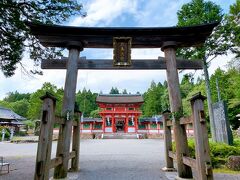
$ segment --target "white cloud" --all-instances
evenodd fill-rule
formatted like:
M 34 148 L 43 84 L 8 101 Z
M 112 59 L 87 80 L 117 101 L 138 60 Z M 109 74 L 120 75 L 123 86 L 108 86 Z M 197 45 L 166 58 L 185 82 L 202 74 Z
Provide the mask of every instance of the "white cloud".
M 110 24 L 114 20 L 118 21 L 117 18 L 121 18 L 121 15 L 125 12 L 135 12 L 136 6 L 137 1 L 135 0 L 97 0 L 93 1 L 89 1 L 86 5 L 87 17 L 83 18 L 79 16 L 80 17 L 75 18 L 69 25 L 74 26 L 106 26 Z
M 173 1 L 165 0 L 148 0 L 150 1 L 145 2 L 145 6 L 143 6 L 139 13 L 134 15 L 136 17 L 138 24 L 138 26 L 147 26 L 160 27 L 171 26 L 175 26 L 177 22 L 177 17 L 176 12 L 179 10 L 183 3 L 186 3 L 186 0 L 171 0 Z

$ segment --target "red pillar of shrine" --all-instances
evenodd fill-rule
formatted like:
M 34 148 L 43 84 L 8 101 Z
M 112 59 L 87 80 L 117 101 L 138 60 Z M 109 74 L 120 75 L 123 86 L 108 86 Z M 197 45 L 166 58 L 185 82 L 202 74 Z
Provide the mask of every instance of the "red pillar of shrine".
M 103 123 L 102 124 L 102 128 L 104 134 L 105 132 L 105 116 L 103 114 L 102 119 Z
M 129 117 L 127 116 L 126 115 L 125 124 L 125 133 L 129 132 L 128 131 L 128 121 Z
M 137 119 L 138 121 L 138 115 L 136 113 L 134 122 L 135 124 L 135 131 L 137 134 L 138 128 L 138 124 Z
M 113 114 L 111 120 L 112 118 L 112 131 L 113 133 L 116 132 L 115 129 L 115 119 Z

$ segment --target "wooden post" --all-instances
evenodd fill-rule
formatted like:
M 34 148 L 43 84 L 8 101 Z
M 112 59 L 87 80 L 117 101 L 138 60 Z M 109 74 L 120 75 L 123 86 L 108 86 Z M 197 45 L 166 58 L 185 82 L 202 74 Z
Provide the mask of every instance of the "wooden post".
M 82 44 L 76 43 L 74 42 L 69 44 L 69 56 L 67 64 L 66 80 L 65 81 L 64 95 L 62 111 L 62 115 L 65 116 L 65 124 L 60 127 L 60 131 L 61 135 L 60 134 L 59 139 L 57 147 L 57 157 L 62 156 L 63 160 L 63 163 L 56 167 L 54 173 L 54 178 L 56 179 L 63 178 L 67 177 L 68 168 L 69 154 L 71 139 L 72 130 L 72 126 L 74 111 L 75 98 L 77 79 L 78 70 L 77 67 L 77 62 L 79 58 L 80 52 L 82 49 Z
M 162 49 L 164 52 L 166 61 L 167 71 L 168 88 L 170 103 L 171 111 L 173 114 L 173 123 L 174 137 L 176 144 L 176 155 L 178 175 L 181 178 L 192 178 L 192 173 L 191 168 L 183 163 L 183 155 L 187 155 L 189 154 L 188 150 L 187 137 L 185 129 L 185 125 L 181 126 L 179 120 L 182 115 L 182 104 L 180 92 L 180 88 L 178 75 L 176 63 L 176 50 L 175 52 L 176 43 L 174 42 L 165 42 L 162 47 Z
M 45 93 L 47 94 L 41 97 L 43 101 L 42 113 L 41 118 L 41 123 L 39 139 L 37 153 L 35 171 L 34 179 L 37 180 L 48 180 L 49 178 L 50 163 L 51 159 L 52 139 L 54 123 L 55 113 L 54 115 L 55 109 L 56 98 L 51 95 L 50 93 Z
M 165 155 L 166 167 L 162 168 L 162 170 L 167 171 L 175 171 L 174 164 L 173 165 L 173 160 L 170 156 L 169 158 L 169 151 L 172 151 L 172 142 L 171 127 L 169 126 L 167 126 L 167 121 L 169 118 L 170 111 L 164 111 L 162 115 L 163 115 L 163 119 L 164 135 L 165 152 Z
M 197 167 L 197 179 L 200 180 L 212 180 L 213 178 L 212 166 L 211 165 L 210 152 L 208 138 L 207 124 L 204 113 L 204 106 L 203 101 L 207 98 L 203 96 L 202 97 L 201 93 L 198 93 L 191 98 L 191 102 L 193 117 L 193 123 L 195 142 L 195 151 Z
M 81 112 L 76 112 L 75 114 L 77 117 L 77 126 L 74 126 L 73 128 L 73 132 L 72 147 L 72 151 L 74 151 L 76 155 L 72 160 L 71 163 L 71 171 L 79 171 L 80 167 L 79 169 L 79 158 L 80 152 L 79 154 L 80 150 L 80 124 Z

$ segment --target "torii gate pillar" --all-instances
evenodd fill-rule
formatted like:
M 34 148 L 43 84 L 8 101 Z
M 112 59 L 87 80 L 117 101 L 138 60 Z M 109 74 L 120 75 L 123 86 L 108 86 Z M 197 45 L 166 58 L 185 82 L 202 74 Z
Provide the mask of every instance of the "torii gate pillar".
M 168 41 L 163 43 L 162 50 L 164 52 L 166 63 L 167 71 L 166 69 L 167 74 L 168 88 L 170 103 L 171 112 L 173 113 L 173 125 L 174 137 L 176 145 L 176 157 L 177 163 L 178 177 L 183 178 L 192 178 L 192 172 L 190 167 L 183 164 L 183 155 L 188 155 L 188 150 L 187 137 L 184 125 L 180 125 L 179 117 L 180 118 L 182 114 L 182 102 L 181 98 L 179 80 L 177 68 L 176 63 L 176 43 L 172 41 Z
M 57 157 L 62 155 L 63 160 L 62 164 L 61 164 L 55 168 L 54 173 L 54 178 L 58 179 L 67 177 L 68 167 L 69 157 L 69 153 L 71 140 L 72 130 L 72 126 L 74 114 L 74 110 L 75 98 L 77 80 L 78 70 L 77 63 L 79 59 L 80 53 L 83 49 L 83 47 L 81 43 L 77 42 L 72 42 L 68 44 L 69 54 L 67 65 L 66 78 L 65 82 L 64 93 L 62 110 L 62 114 L 65 118 L 65 122 L 66 121 L 64 125 L 61 125 L 59 132 L 59 138 L 57 148 Z

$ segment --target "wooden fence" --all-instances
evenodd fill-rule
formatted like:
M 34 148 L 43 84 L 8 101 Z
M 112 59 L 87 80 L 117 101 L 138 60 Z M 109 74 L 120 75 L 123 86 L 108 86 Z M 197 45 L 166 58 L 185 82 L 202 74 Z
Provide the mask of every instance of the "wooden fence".
M 187 124 L 193 124 L 194 135 L 195 141 L 195 159 L 182 154 L 182 160 L 184 164 L 192 168 L 196 173 L 196 180 L 212 180 L 213 176 L 210 156 L 210 152 L 208 138 L 207 122 L 206 121 L 204 111 L 204 106 L 203 102 L 206 98 L 199 93 L 192 97 L 190 101 L 192 110 L 192 116 L 188 117 L 184 117 L 180 118 L 180 126 L 184 126 Z M 163 168 L 163 170 L 170 171 L 174 170 L 174 165 L 173 160 L 177 160 L 176 155 L 173 151 L 172 142 L 173 142 L 171 133 L 171 129 L 173 124 L 170 118 L 170 112 L 166 110 L 163 114 L 164 137 L 165 147 L 165 153 L 166 167 Z M 180 147 L 176 147 L 176 149 Z M 188 153 L 188 148 L 187 151 Z
M 66 120 L 70 117 L 56 117 L 55 114 L 56 98 L 50 94 L 46 93 L 47 94 L 40 98 L 43 100 L 43 104 L 41 120 L 39 140 L 38 145 L 36 161 L 34 180 L 49 180 L 49 173 L 50 169 L 54 168 L 59 165 L 63 163 L 63 157 L 68 157 L 68 159 L 71 159 L 71 168 L 70 170 L 74 171 L 78 171 L 79 167 L 79 156 L 80 136 L 80 116 L 81 116 L 80 112 L 75 112 L 75 117 L 77 117 L 77 121 L 73 121 L 73 129 L 72 144 L 72 148 L 71 152 L 65 153 L 55 158 L 51 159 L 52 144 L 52 139 L 54 124 L 64 125 Z M 58 137 L 58 142 L 60 139 Z M 61 136 L 61 134 L 58 135 Z

